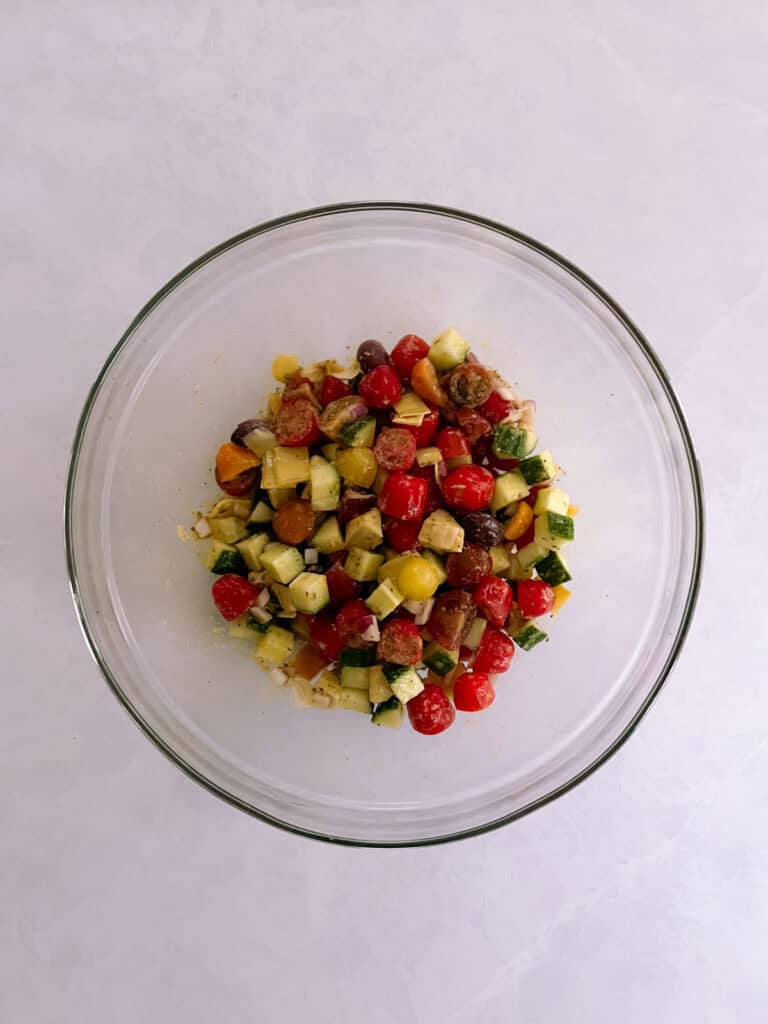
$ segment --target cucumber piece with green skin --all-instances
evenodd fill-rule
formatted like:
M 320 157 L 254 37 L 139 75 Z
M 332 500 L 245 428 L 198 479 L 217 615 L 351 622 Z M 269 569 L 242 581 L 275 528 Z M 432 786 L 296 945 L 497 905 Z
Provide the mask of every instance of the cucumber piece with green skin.
M 318 528 L 312 536 L 311 541 L 312 546 L 320 552 L 324 554 L 331 554 L 344 550 L 345 546 L 344 541 L 338 521 L 336 516 L 331 516 Z
M 520 428 L 510 423 L 500 423 L 495 426 L 492 447 L 494 454 L 501 458 L 523 458 L 533 452 L 538 440 L 536 434 L 524 428 Z
M 423 657 L 424 664 L 430 668 L 436 673 L 441 676 L 446 675 L 454 669 L 458 664 L 460 652 L 446 649 L 436 641 L 431 641 L 424 650 Z
M 262 567 L 271 579 L 282 584 L 288 584 L 304 570 L 304 561 L 300 551 L 296 548 L 285 544 L 277 543 L 269 543 L 261 554 Z
M 393 692 L 385 676 L 381 665 L 375 664 L 369 668 L 368 682 L 369 688 L 369 698 L 372 704 L 384 703 L 393 697 Z
M 297 611 L 309 614 L 316 614 L 330 603 L 329 591 L 325 575 L 318 573 L 301 572 L 291 582 L 288 588 L 290 596 Z
M 237 543 L 236 548 L 239 552 L 248 568 L 254 571 L 258 571 L 262 569 L 261 554 L 271 539 L 267 533 L 254 533 L 246 540 L 241 541 Z
M 351 447 L 373 447 L 376 429 L 376 419 L 372 416 L 363 416 L 342 428 L 338 440 L 344 445 Z
M 383 666 L 383 672 L 394 694 L 403 705 L 424 690 L 424 684 L 413 667 L 407 667 L 388 664 Z
M 247 536 L 247 529 L 243 519 L 233 516 L 226 516 L 210 519 L 209 523 L 214 539 L 226 544 L 233 544 Z
M 534 540 L 520 549 L 517 553 L 517 560 L 520 568 L 524 571 L 536 566 L 548 556 L 549 549 L 539 541 Z
M 371 718 L 372 724 L 382 727 L 397 729 L 401 727 L 403 720 L 403 706 L 395 696 L 386 701 L 377 704 L 374 708 Z
M 568 516 L 552 512 L 546 512 L 536 518 L 535 527 L 535 539 L 550 549 L 558 549 L 574 539 L 574 520 Z
M 536 563 L 536 571 L 538 576 L 545 582 L 554 587 L 566 583 L 572 579 L 570 572 L 566 563 L 560 552 L 556 550 L 552 550 L 541 560 Z
M 341 686 L 337 706 L 344 709 L 356 711 L 370 715 L 372 712 L 372 707 L 368 697 L 367 691 Z
M 518 471 L 514 470 L 503 474 L 496 479 L 494 486 L 494 491 L 490 505 L 491 511 L 495 513 L 528 496 L 530 490 L 522 475 Z
M 551 512 L 563 515 L 567 515 L 570 504 L 570 499 L 567 493 L 556 487 L 543 487 L 537 493 L 533 511 L 536 516 L 542 515 L 546 512 Z
M 207 562 L 207 568 L 212 572 L 219 575 L 231 574 L 247 576 L 248 568 L 242 556 L 236 547 L 214 540 Z
M 509 556 L 509 564 L 502 574 L 505 578 L 517 581 L 531 578 L 534 570 L 530 567 L 524 567 L 521 563 L 518 554 L 512 552 Z
M 527 623 L 512 636 L 514 642 L 522 649 L 528 651 L 548 638 L 548 635 L 537 627 L 533 622 Z
M 518 468 L 526 483 L 530 485 L 546 482 L 554 478 L 557 473 L 557 467 L 549 451 L 545 451 L 539 454 L 522 460 Z
M 405 599 L 403 595 L 392 578 L 385 578 L 376 588 L 365 601 L 366 607 L 379 619 L 383 619 L 394 611 Z
M 347 665 L 341 667 L 340 678 L 342 686 L 360 690 L 365 690 L 367 695 L 369 688 L 369 671 L 368 667 L 355 667 Z
M 274 515 L 274 509 L 264 501 L 260 500 L 256 504 L 247 522 L 249 524 L 254 524 L 261 525 L 271 522 Z
M 430 346 L 428 357 L 438 371 L 444 372 L 452 369 L 465 361 L 470 349 L 469 341 L 453 328 L 448 328 L 436 337 Z
M 337 468 L 320 456 L 313 455 L 310 460 L 311 505 L 313 510 L 317 512 L 326 512 L 335 510 L 339 505 L 341 490 L 340 478 Z
M 375 664 L 376 660 L 376 655 L 375 648 L 343 648 L 340 653 L 340 663 L 342 667 L 369 667 Z

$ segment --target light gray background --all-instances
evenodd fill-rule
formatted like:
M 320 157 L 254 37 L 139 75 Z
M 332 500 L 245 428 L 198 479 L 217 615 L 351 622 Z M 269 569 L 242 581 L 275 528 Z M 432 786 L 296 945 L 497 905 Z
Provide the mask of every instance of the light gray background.
M 765 879 L 768 783 L 764 554 L 768 271 L 768 9 L 763 2 L 439 2 L 271 0 L 233 3 L 6 0 L 0 6 L 0 262 L 3 497 L 0 503 L 0 638 L 5 663 L 0 691 L 0 1021 L 42 1024 L 132 1024 L 136 1021 L 503 1024 L 764 1022 L 768 992 L 764 954 L 768 901 Z M 103 684 L 80 638 L 65 583 L 60 509 L 69 445 L 84 396 L 108 351 L 140 305 L 173 273 L 208 247 L 255 222 L 310 204 L 365 198 L 424 199 L 475 210 L 535 235 L 579 263 L 623 303 L 659 350 L 689 415 L 708 488 L 709 559 L 697 618 L 680 664 L 642 727 L 613 761 L 569 796 L 504 831 L 453 846 L 399 852 L 336 849 L 279 833 L 219 803 L 180 774 L 140 735 Z

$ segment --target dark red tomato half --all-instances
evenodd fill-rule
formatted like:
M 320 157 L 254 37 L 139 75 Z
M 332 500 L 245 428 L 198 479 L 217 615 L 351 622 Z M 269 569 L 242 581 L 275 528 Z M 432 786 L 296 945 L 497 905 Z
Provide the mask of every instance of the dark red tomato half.
M 418 361 L 429 354 L 429 345 L 420 337 L 414 334 L 408 334 L 401 338 L 390 353 L 390 360 L 401 380 L 409 381 L 413 368 Z
M 428 684 L 420 694 L 410 700 L 406 706 L 410 722 L 414 730 L 424 735 L 435 735 L 444 731 L 452 725 L 456 718 L 455 710 L 449 699 L 441 687 L 435 684 Z
M 222 491 L 232 497 L 241 497 L 249 493 L 257 485 L 260 471 L 258 467 L 252 469 L 246 470 L 228 481 L 222 481 L 217 468 L 215 470 L 215 477 L 217 484 Z
M 517 604 L 522 615 L 526 618 L 534 618 L 551 612 L 555 599 L 554 589 L 543 581 L 535 579 L 528 579 L 517 582 Z
M 331 604 L 338 605 L 344 604 L 358 598 L 361 592 L 361 585 L 348 574 L 341 564 L 336 564 L 331 566 L 326 573 L 325 576 L 328 587 Z
M 504 626 L 508 617 L 512 604 L 513 597 L 512 590 L 508 583 L 496 576 L 488 575 L 482 578 L 474 590 L 473 597 L 475 602 L 485 617 L 492 625 L 500 627 Z
M 495 481 L 493 475 L 485 468 L 472 465 L 459 467 L 447 475 L 442 485 L 442 492 L 446 504 L 462 512 L 478 511 L 488 506 L 493 494 Z
M 361 635 L 372 614 L 362 600 L 356 599 L 344 605 L 338 613 L 335 620 L 336 630 L 339 636 L 342 646 L 362 646 L 366 643 L 362 639 Z
M 495 698 L 495 691 L 493 682 L 486 673 L 470 671 L 459 677 L 454 684 L 453 696 L 455 705 L 458 710 L 466 712 L 476 712 L 486 708 L 492 704 Z
M 322 437 L 315 408 L 307 398 L 296 398 L 288 401 L 284 401 L 276 417 L 275 432 L 279 445 L 291 447 L 307 446 L 318 442 Z
M 332 375 L 327 375 L 323 381 L 320 394 L 320 401 L 323 406 L 327 405 L 331 402 L 341 398 L 346 397 L 352 394 L 352 389 L 348 382 Z
M 408 520 L 386 519 L 383 524 L 383 531 L 385 540 L 388 546 L 400 553 L 413 550 L 421 550 L 421 545 L 418 539 L 418 535 L 423 524 L 423 520 Z
M 478 407 L 478 412 L 483 415 L 486 419 L 492 423 L 497 423 L 502 421 L 508 414 L 512 404 L 498 393 L 494 391 L 484 403 Z
M 308 618 L 310 634 L 310 643 L 331 662 L 338 660 L 342 646 L 342 641 L 336 628 L 334 616 L 326 611 Z
M 484 632 L 472 667 L 474 671 L 492 674 L 504 673 L 509 667 L 514 656 L 515 650 L 514 642 L 506 633 L 489 625 Z
M 456 458 L 471 455 L 470 446 L 467 438 L 461 429 L 457 427 L 446 427 L 439 431 L 435 440 L 436 445 L 440 450 L 442 456 L 445 461 Z
M 382 409 L 393 405 L 399 401 L 402 395 L 402 386 L 399 378 L 394 369 L 388 365 L 379 365 L 361 378 L 358 385 L 358 393 L 365 403 L 372 409 Z
M 233 574 L 226 574 L 219 577 L 212 585 L 212 596 L 218 610 L 226 620 L 233 621 L 242 615 L 256 602 L 261 590 L 239 575 Z
M 474 446 L 479 442 L 481 438 L 490 437 L 493 433 L 493 429 L 489 421 L 475 410 L 467 407 L 460 407 L 457 411 L 457 421 L 461 429 L 466 436 L 470 444 Z

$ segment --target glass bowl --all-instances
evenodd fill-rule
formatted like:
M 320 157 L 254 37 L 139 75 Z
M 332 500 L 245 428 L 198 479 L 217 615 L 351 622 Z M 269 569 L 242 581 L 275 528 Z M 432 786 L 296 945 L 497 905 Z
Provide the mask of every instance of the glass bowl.
M 353 844 L 400 846 L 454 839 L 507 823 L 570 789 L 610 756 L 632 731 L 667 678 L 689 625 L 697 590 L 702 550 L 702 497 L 697 465 L 681 409 L 657 357 L 624 312 L 585 274 L 540 243 L 499 224 L 451 209 L 409 203 L 359 203 L 309 210 L 261 225 L 224 243 L 178 274 L 141 310 L 110 356 L 89 394 L 75 440 L 66 496 L 66 537 L 72 590 L 86 639 L 111 689 L 149 738 L 182 769 L 212 792 L 263 820 L 309 836 Z M 477 354 L 538 403 L 537 432 L 566 471 L 564 486 L 581 509 L 570 557 L 574 597 L 551 626 L 549 642 L 530 653 L 519 651 L 490 711 L 458 716 L 455 726 L 437 738 L 373 728 L 360 713 L 301 709 L 259 669 L 242 641 L 228 639 L 210 599 L 210 582 L 193 544 L 181 543 L 176 529 L 218 493 L 212 478 L 213 454 L 237 422 L 255 414 L 271 388 L 270 361 L 280 352 L 294 352 L 307 361 L 347 355 L 362 338 L 377 337 L 389 346 L 408 331 L 430 338 L 450 324 L 469 337 Z

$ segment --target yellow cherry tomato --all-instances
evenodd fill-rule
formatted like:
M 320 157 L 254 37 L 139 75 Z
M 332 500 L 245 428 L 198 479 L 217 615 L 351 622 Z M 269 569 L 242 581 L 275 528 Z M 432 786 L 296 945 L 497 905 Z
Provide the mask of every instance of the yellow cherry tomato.
M 397 583 L 399 589 L 406 599 L 422 601 L 431 597 L 437 589 L 439 582 L 438 574 L 430 563 L 421 556 L 415 555 L 406 560 L 399 572 Z

